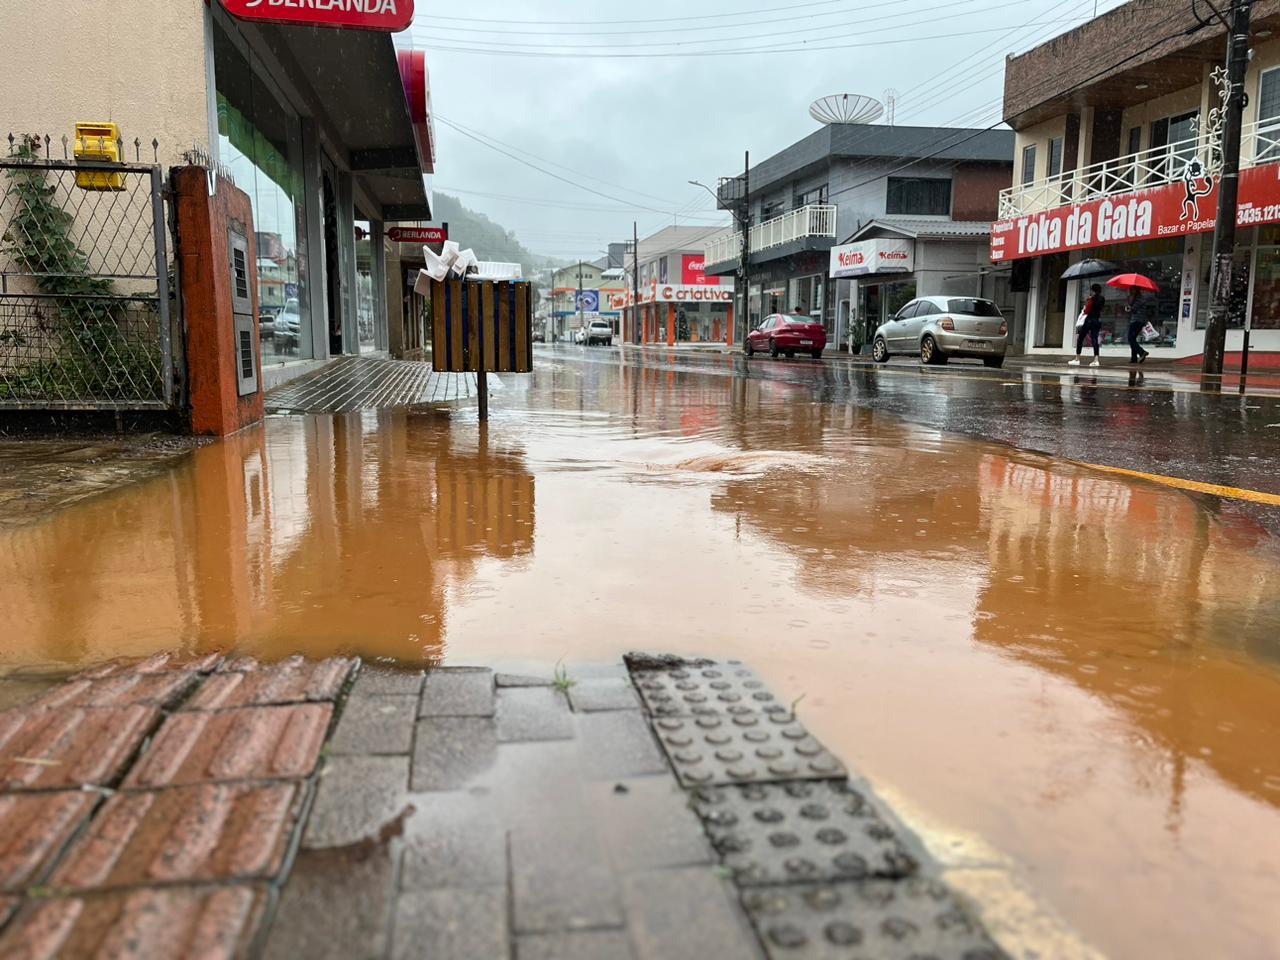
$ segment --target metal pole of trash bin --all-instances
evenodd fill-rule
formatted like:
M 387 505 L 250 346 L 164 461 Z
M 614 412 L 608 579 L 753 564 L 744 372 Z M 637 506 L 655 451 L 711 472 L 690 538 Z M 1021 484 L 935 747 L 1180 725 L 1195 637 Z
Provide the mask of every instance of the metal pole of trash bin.
M 479 406 L 479 420 L 486 423 L 488 419 L 488 402 L 487 373 L 482 367 L 477 374 L 477 394 Z

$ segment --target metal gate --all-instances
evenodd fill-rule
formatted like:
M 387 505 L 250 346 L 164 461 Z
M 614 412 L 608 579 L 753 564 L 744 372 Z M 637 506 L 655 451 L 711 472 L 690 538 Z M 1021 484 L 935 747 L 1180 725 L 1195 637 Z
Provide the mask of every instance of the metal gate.
M 9 156 L 0 158 L 0 409 L 163 409 L 173 405 L 174 389 L 170 289 L 163 174 L 158 164 L 75 161 L 66 157 L 67 141 L 63 138 L 63 160 L 49 159 L 50 138 L 9 138 Z

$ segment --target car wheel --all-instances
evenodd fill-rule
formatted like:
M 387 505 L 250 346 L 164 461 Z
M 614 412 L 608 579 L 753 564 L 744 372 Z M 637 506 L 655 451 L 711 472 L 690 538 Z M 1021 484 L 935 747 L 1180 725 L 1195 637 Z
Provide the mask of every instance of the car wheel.
M 776 343 L 773 339 L 770 339 L 769 344 L 769 353 L 770 357 L 776 359 L 779 355 L 779 350 Z
M 1001 368 L 1004 363 L 1004 356 L 1003 355 L 996 357 L 983 357 L 983 365 L 990 368 Z
M 816 349 L 811 352 L 812 357 L 816 360 L 821 360 L 823 354 L 823 350 Z
M 744 353 L 747 358 L 752 357 L 755 351 L 754 348 L 753 343 L 749 337 L 744 344 Z
M 889 358 L 889 352 L 887 348 L 887 344 L 882 337 L 877 337 L 873 343 L 872 356 L 873 360 L 878 363 L 886 363 Z
M 921 362 L 928 365 L 934 365 L 941 364 L 946 362 L 946 358 L 942 351 L 938 348 L 936 343 L 932 336 L 925 336 L 921 343 L 920 354 Z

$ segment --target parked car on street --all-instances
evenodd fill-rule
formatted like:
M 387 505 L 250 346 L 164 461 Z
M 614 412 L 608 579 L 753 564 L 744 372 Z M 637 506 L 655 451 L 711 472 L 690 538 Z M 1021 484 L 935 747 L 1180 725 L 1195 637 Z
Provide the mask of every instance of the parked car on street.
M 612 323 L 605 320 L 594 320 L 584 329 L 583 342 L 588 346 L 596 344 L 612 345 L 613 335 Z
M 274 323 L 273 334 L 274 343 L 277 349 L 283 352 L 297 349 L 298 345 L 300 328 L 300 320 L 299 301 L 295 298 L 289 298 Z
M 749 332 L 743 347 L 747 356 L 766 351 L 775 358 L 782 354 L 791 359 L 798 352 L 806 352 L 816 359 L 820 359 L 826 344 L 826 331 L 822 324 L 807 316 L 782 314 L 775 314 L 765 318 L 757 327 Z
M 274 327 L 277 313 L 276 309 L 268 307 L 260 310 L 259 315 L 259 339 L 266 339 L 272 337 L 274 333 Z
M 886 362 L 892 354 L 917 354 L 924 364 L 942 364 L 952 357 L 980 358 L 987 367 L 1002 367 L 1006 353 L 1008 328 L 998 306 L 990 300 L 968 297 L 929 296 L 912 300 L 876 330 L 872 344 L 872 356 L 878 362 Z

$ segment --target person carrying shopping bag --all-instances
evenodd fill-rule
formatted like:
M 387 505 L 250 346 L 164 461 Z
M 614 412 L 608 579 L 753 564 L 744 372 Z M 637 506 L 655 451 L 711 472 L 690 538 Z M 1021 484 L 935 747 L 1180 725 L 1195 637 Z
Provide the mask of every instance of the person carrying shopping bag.
M 1105 304 L 1101 286 L 1095 283 L 1090 288 L 1091 294 L 1077 320 L 1076 327 L 1078 334 L 1077 338 L 1076 357 L 1069 361 L 1068 366 L 1081 366 L 1081 357 L 1086 337 L 1090 337 L 1092 341 L 1094 359 L 1090 366 L 1100 367 L 1100 344 L 1101 314 Z
M 1149 304 L 1139 288 L 1135 287 L 1130 290 L 1129 298 L 1126 304 L 1126 311 L 1130 317 L 1127 330 L 1127 338 L 1131 353 L 1130 364 L 1141 364 L 1148 358 L 1149 352 L 1141 345 L 1140 338 L 1149 322 Z

